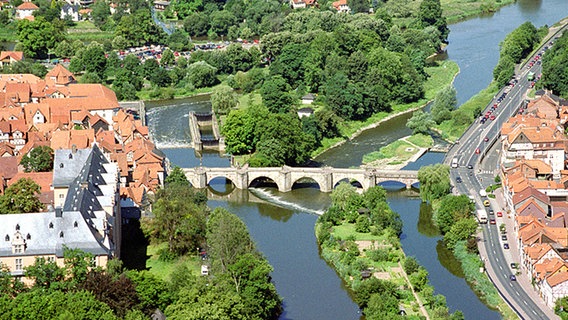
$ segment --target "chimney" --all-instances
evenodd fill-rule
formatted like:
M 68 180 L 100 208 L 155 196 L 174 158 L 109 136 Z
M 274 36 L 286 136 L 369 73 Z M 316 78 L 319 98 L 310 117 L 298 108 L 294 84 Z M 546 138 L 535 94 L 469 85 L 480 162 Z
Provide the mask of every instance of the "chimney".
M 57 218 L 61 218 L 62 216 L 62 208 L 60 207 L 56 207 L 55 210 L 55 215 Z
M 74 143 L 72 146 L 72 153 L 75 154 L 77 150 L 77 147 Z

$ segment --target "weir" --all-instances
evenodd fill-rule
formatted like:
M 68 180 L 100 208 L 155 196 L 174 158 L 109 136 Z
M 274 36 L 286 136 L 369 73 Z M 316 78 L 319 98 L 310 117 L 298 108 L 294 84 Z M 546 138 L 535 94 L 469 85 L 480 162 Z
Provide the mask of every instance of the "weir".
M 204 149 L 213 149 L 218 150 L 221 155 L 225 152 L 225 145 L 223 137 L 221 137 L 216 115 L 212 112 L 206 113 L 200 113 L 190 112 L 189 117 L 189 126 L 192 142 L 192 146 L 196 151 L 200 152 Z M 213 137 L 204 137 L 204 132 L 210 132 Z

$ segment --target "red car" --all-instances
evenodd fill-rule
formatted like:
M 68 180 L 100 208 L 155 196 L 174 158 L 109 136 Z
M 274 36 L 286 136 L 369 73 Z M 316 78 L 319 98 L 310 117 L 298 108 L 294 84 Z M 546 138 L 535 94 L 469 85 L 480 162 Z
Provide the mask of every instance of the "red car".
M 504 214 L 500 211 L 498 212 L 497 213 L 497 217 L 502 217 L 503 215 Z
M 478 154 L 480 153 L 480 149 L 478 148 L 476 148 L 475 153 Z
M 494 219 L 490 219 L 490 224 L 495 225 L 496 224 L 496 220 Z
M 490 118 L 490 120 L 495 120 L 496 119 L 495 115 L 491 115 Z

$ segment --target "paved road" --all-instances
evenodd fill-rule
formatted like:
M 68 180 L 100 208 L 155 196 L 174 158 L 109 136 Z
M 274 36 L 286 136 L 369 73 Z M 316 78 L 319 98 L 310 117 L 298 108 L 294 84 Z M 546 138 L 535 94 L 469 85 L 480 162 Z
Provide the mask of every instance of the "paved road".
M 482 200 L 478 192 L 490 185 L 498 171 L 500 142 L 500 136 L 499 132 L 502 124 L 515 114 L 525 99 L 525 95 L 530 85 L 530 81 L 526 79 L 529 72 L 533 72 L 538 76 L 541 72 L 541 64 L 535 64 L 531 68 L 523 66 L 516 74 L 517 84 L 512 87 L 508 86 L 500 90 L 496 98 L 507 92 L 505 97 L 500 103 L 495 99 L 483 110 L 484 115 L 496 102 L 498 106 L 494 113 L 496 120 L 487 120 L 483 125 L 478 118 L 462 136 L 459 144 L 454 145 L 446 156 L 445 163 L 449 164 L 454 158 L 458 159 L 459 167 L 451 170 L 451 175 L 454 186 L 454 193 L 461 194 L 474 195 L 477 208 L 483 208 Z M 516 245 L 510 249 L 503 249 L 503 241 L 497 224 L 487 224 L 482 226 L 479 245 L 480 253 L 484 260 L 489 275 L 502 296 L 522 319 L 548 319 L 556 317 L 551 309 L 545 306 L 541 299 L 537 297 L 527 281 L 511 281 L 509 277 L 517 272 L 510 267 L 510 262 L 518 262 L 518 253 L 513 255 L 510 250 L 517 250 Z M 495 212 L 501 211 L 505 205 L 499 196 L 500 202 L 491 199 L 491 206 Z M 455 182 L 458 176 L 462 178 L 462 183 Z M 543 46 L 551 46 L 549 39 Z M 504 218 L 498 219 L 499 223 L 504 222 Z M 497 217 L 489 215 L 490 220 Z M 512 231 L 508 236 L 513 237 Z M 540 48 L 537 53 L 544 49 Z

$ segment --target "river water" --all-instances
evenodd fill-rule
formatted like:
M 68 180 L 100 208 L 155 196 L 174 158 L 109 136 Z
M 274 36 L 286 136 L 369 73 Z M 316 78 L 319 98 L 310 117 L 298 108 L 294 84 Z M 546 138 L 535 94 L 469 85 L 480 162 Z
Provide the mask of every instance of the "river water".
M 361 315 L 344 284 L 330 266 L 320 257 L 314 234 L 314 226 L 318 213 L 322 212 L 330 203 L 329 195 L 308 184 L 287 193 L 279 193 L 275 188 L 266 188 L 249 191 L 233 190 L 223 179 L 217 179 L 209 190 L 214 192 L 208 203 L 212 207 L 223 206 L 243 219 L 260 249 L 274 267 L 273 280 L 279 293 L 284 298 L 284 313 L 280 319 L 358 319 Z M 530 21 L 538 27 L 546 24 L 550 25 L 568 15 L 568 3 L 564 0 L 520 0 L 494 14 L 469 20 L 450 26 L 448 56 L 460 65 L 460 73 L 455 80 L 459 103 L 462 103 L 489 84 L 492 76 L 492 70 L 498 59 L 498 43 L 512 30 L 526 21 Z M 459 265 L 440 243 L 440 237 L 436 229 L 430 222 L 431 208 L 421 202 L 416 193 L 390 191 L 388 200 L 391 208 L 400 214 L 404 224 L 401 240 L 405 253 L 416 257 L 428 271 L 436 293 L 444 295 L 451 311 L 462 310 L 467 319 L 499 319 L 499 314 L 485 306 L 472 291 L 463 278 Z M 182 167 L 209 166 L 229 166 L 229 159 L 220 157 L 217 153 L 204 153 L 201 158 L 189 147 L 187 115 L 189 111 L 203 112 L 211 108 L 206 96 L 175 101 L 148 102 L 147 118 L 150 131 L 159 148 L 163 150 L 172 163 Z M 374 129 L 369 130 L 348 142 L 319 156 L 316 160 L 326 165 L 337 167 L 360 166 L 363 155 L 410 134 L 404 125 L 410 115 L 396 118 Z M 444 154 L 428 153 L 415 163 L 409 164 L 408 169 L 417 169 L 421 166 L 441 162 Z

